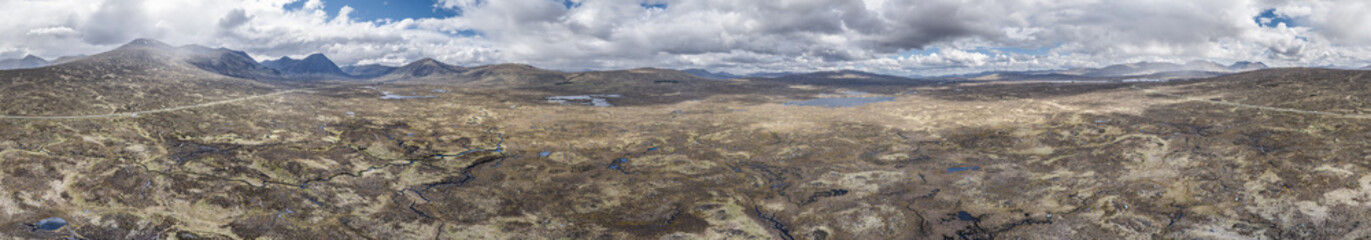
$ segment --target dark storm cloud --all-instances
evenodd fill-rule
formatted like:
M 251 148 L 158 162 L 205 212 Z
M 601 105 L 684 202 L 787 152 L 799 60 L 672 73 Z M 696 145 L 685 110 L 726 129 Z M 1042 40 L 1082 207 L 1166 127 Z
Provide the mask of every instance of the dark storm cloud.
M 965 9 L 961 6 L 950 3 L 931 1 L 918 1 L 908 5 L 894 4 L 889 4 L 885 7 L 895 8 L 891 12 L 901 14 L 891 14 L 888 25 L 872 27 L 881 31 L 871 32 L 878 35 L 874 41 L 877 50 L 884 52 L 891 52 L 906 49 L 921 49 L 933 43 L 952 39 L 975 36 L 980 36 L 992 38 L 996 35 L 995 29 L 981 29 L 973 25 L 976 21 L 986 21 L 990 18 L 977 17 L 976 9 Z

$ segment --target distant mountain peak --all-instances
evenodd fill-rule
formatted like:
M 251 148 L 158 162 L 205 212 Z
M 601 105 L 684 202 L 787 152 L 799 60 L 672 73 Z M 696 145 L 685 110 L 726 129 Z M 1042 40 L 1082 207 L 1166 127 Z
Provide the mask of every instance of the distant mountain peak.
M 1227 67 L 1229 69 L 1235 71 L 1244 71 L 1257 70 L 1269 68 L 1270 67 L 1261 62 L 1239 61 Z
M 1223 68 L 1227 67 L 1213 61 L 1205 60 L 1194 60 L 1186 63 L 1186 66 L 1190 67 L 1199 68 L 1209 68 L 1214 69 Z
M 35 68 L 50 65 L 50 62 L 38 57 L 32 55 L 28 55 L 21 59 L 16 59 L 0 60 L 0 70 L 17 69 Z
M 216 73 L 227 76 L 251 79 L 280 78 L 280 71 L 262 65 L 243 52 L 225 48 L 212 49 L 207 47 L 193 46 L 187 46 L 182 47 L 196 53 L 190 57 L 187 62 L 203 70 Z
M 417 60 L 405 65 L 406 66 L 410 66 L 431 65 L 449 65 L 447 64 L 432 58 L 424 58 L 422 59 Z
M 423 77 L 431 75 L 452 74 L 460 73 L 464 70 L 460 67 L 446 64 L 431 58 L 425 58 L 412 62 L 393 71 L 392 74 L 397 74 L 406 77 Z
M 309 55 L 306 58 L 302 59 L 308 61 L 311 60 L 327 60 L 331 62 L 324 54 L 320 53 L 316 53 Z
M 373 78 L 383 76 L 392 72 L 399 68 L 376 64 L 369 64 L 365 65 L 353 65 L 340 68 L 346 73 L 355 77 L 364 78 Z
M 135 47 L 156 48 L 173 48 L 169 45 L 160 41 L 144 38 L 139 38 L 132 41 L 120 47 L 122 48 L 129 47 Z
M 308 77 L 335 78 L 338 77 L 348 78 L 352 77 L 346 73 L 322 53 L 314 53 L 302 59 L 298 60 L 285 56 L 275 60 L 262 61 L 261 65 L 278 70 L 287 75 L 303 76 Z

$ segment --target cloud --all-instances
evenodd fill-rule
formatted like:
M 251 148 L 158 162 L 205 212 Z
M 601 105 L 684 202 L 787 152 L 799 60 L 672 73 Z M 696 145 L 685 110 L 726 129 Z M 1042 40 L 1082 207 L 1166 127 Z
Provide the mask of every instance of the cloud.
M 566 70 L 648 67 L 701 68 L 739 72 L 836 70 L 851 68 L 905 76 L 979 71 L 1087 67 L 1134 61 L 1264 61 L 1276 66 L 1364 65 L 1371 54 L 1371 16 L 1371 3 L 1357 0 L 1157 0 L 1151 1 L 1045 0 L 788 0 L 766 1 L 705 0 L 437 0 L 433 7 L 460 12 L 456 17 L 369 21 L 351 19 L 352 6 L 326 13 L 324 5 L 336 3 L 317 0 L 227 0 L 223 1 L 107 0 L 95 5 L 76 0 L 0 1 L 0 9 L 23 9 L 0 15 L 0 31 L 25 33 L 0 36 L 0 49 L 37 53 L 47 57 L 96 53 L 140 37 L 158 38 L 173 44 L 195 44 L 244 50 L 260 59 L 323 52 L 342 64 L 374 63 L 398 65 L 427 56 L 463 66 L 512 62 Z M 1283 27 L 1259 24 L 1264 12 L 1295 21 Z
M 57 26 L 55 27 L 46 27 L 30 29 L 26 34 L 29 35 L 39 35 L 62 36 L 69 36 L 73 35 L 77 33 L 77 31 L 69 27 L 61 26 Z
M 219 20 L 219 27 L 225 29 L 230 29 L 238 27 L 243 25 L 252 19 L 246 14 L 246 11 L 242 9 L 235 9 L 229 11 L 229 13 Z
M 303 4 L 303 9 L 311 10 L 318 9 L 322 8 L 324 5 L 324 1 L 320 0 L 308 0 Z
M 100 45 L 120 43 L 144 36 L 138 36 L 147 33 L 149 21 L 143 7 L 144 2 L 140 0 L 106 0 L 100 3 L 99 9 L 89 16 L 83 25 L 82 36 L 86 43 Z

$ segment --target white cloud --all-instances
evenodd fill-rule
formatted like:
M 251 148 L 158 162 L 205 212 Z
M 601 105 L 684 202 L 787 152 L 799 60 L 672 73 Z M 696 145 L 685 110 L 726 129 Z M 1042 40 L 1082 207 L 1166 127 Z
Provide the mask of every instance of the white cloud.
M 307 0 L 303 5 L 303 9 L 310 9 L 310 10 L 323 8 L 322 7 L 324 6 L 324 1 L 320 0 Z
M 61 26 L 55 27 L 46 27 L 30 29 L 26 34 L 29 35 L 40 35 L 63 36 L 68 36 L 76 34 L 76 30 L 69 27 Z
M 555 0 L 438 0 L 433 6 L 461 11 L 461 16 L 444 19 L 411 19 L 375 22 L 352 19 L 350 6 L 331 14 L 324 11 L 325 0 L 228 0 L 224 1 L 104 0 L 98 5 L 76 0 L 34 1 L 0 1 L 0 31 L 27 33 L 0 35 L 0 49 L 20 49 L 47 57 L 95 53 L 139 37 L 157 38 L 173 44 L 198 44 L 242 49 L 262 59 L 323 52 L 342 64 L 373 63 L 396 65 L 428 56 L 461 65 L 515 62 L 560 69 L 656 67 L 677 68 L 699 67 L 737 72 L 829 70 L 851 68 L 894 74 L 919 75 L 994 70 L 1089 67 L 1132 61 L 1186 61 L 1204 58 L 1224 62 L 1252 60 L 1279 66 L 1365 65 L 1371 53 L 1370 3 L 1358 0 L 1153 0 L 1149 1 L 1041 0 L 781 0 L 774 1 L 680 0 L 650 1 L 666 8 L 643 8 L 641 0 L 574 0 L 572 9 Z M 1297 20 L 1294 27 L 1262 28 L 1254 17 L 1267 8 Z M 932 55 L 903 56 L 903 51 L 938 48 Z M 1027 54 L 993 49 L 1049 49 L 1044 53 Z M 284 5 L 303 2 L 301 9 L 284 9 Z M 467 30 L 481 33 L 475 36 L 463 35 Z

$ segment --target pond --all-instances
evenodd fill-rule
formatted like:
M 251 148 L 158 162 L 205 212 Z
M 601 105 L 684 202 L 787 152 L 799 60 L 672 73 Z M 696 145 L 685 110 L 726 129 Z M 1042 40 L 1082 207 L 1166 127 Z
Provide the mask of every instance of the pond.
M 825 93 L 817 94 L 821 97 L 830 97 L 851 96 L 874 95 L 876 95 L 871 93 L 860 91 L 840 91 L 835 94 L 833 93 Z
M 606 98 L 621 98 L 622 96 L 618 94 L 596 94 L 594 95 L 583 95 L 561 96 L 554 96 L 545 98 L 551 103 L 564 104 L 572 103 L 575 104 L 588 105 L 598 107 L 612 107 L 613 105 Z
M 32 225 L 33 231 L 40 231 L 38 230 L 47 231 L 55 231 L 60 229 L 68 225 L 67 220 L 60 218 L 54 217 L 40 220 Z
M 432 98 L 436 98 L 436 96 L 429 95 L 427 96 L 410 96 L 396 95 L 390 92 L 382 92 L 383 96 L 380 98 L 383 99 L 389 100 L 396 99 L 415 99 Z
M 947 171 L 949 173 L 960 172 L 964 171 L 979 170 L 979 166 L 973 166 L 971 167 L 958 167 L 948 168 Z

